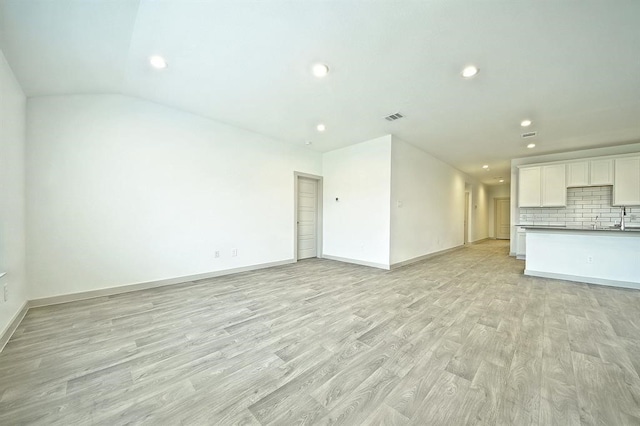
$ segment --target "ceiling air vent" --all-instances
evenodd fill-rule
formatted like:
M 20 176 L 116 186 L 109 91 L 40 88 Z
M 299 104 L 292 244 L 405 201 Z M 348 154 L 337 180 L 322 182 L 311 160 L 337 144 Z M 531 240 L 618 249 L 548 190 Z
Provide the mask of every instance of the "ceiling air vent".
M 403 115 L 398 112 L 390 115 L 384 118 L 388 121 L 394 121 L 404 117 Z
M 536 136 L 537 134 L 537 132 L 533 131 L 535 132 L 530 132 L 524 133 L 520 136 L 523 138 L 531 138 Z

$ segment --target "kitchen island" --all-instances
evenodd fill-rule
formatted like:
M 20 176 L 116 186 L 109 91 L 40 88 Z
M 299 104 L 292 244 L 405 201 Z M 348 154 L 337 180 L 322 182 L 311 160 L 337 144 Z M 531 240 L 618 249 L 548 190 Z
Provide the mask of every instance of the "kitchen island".
M 525 275 L 629 288 L 640 289 L 640 229 L 628 229 L 624 230 L 607 228 L 580 228 L 533 226 L 522 225 L 526 230 L 526 258 Z

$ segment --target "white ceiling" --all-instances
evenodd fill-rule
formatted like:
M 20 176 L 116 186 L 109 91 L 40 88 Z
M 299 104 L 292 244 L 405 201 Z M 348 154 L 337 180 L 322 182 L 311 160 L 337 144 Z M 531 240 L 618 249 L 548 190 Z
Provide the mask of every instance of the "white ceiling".
M 0 46 L 28 96 L 88 93 L 122 93 L 176 107 L 295 144 L 313 141 L 310 150 L 327 151 L 391 133 L 491 185 L 499 175 L 508 179 L 510 158 L 640 141 L 640 0 L 535 1 L 509 0 L 376 1 L 106 0 L 0 0 Z M 528 130 L 538 131 L 535 150 L 527 150 L 519 122 L 526 117 L 535 122 Z M 170 67 L 160 72 L 150 68 L 147 58 L 153 54 L 165 55 Z M 315 62 L 326 62 L 332 70 L 324 80 L 315 79 L 309 72 Z M 461 79 L 460 70 L 471 62 L 482 70 L 474 79 Z M 382 117 L 399 111 L 407 117 L 391 124 Z M 319 121 L 328 126 L 322 135 L 314 129 Z M 482 164 L 490 164 L 490 172 L 482 171 Z

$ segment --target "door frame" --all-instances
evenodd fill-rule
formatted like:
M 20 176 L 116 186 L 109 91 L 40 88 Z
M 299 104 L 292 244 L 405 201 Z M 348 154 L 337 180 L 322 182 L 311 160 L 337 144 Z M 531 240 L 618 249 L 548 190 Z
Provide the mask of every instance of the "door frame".
M 315 180 L 317 184 L 316 235 L 317 245 L 316 249 L 317 253 L 317 258 L 322 258 L 323 236 L 322 232 L 323 214 L 323 177 L 316 175 L 294 171 L 294 215 L 293 226 L 294 230 L 293 253 L 293 258 L 294 262 L 298 262 L 298 187 L 299 177 Z
M 469 245 L 470 218 L 471 208 L 470 204 L 471 200 L 471 196 L 470 192 L 465 190 L 464 197 L 464 208 L 463 213 L 464 217 L 463 228 L 463 245 Z
M 499 239 L 498 236 L 498 201 L 505 200 L 509 200 L 510 202 L 510 197 L 495 197 L 494 200 L 493 212 L 494 218 L 494 239 Z M 509 238 L 503 239 L 506 240 L 510 240 L 510 236 L 509 234 Z M 509 218 L 511 221 L 511 218 L 509 214 Z M 511 228 L 511 222 L 510 224 L 510 230 Z

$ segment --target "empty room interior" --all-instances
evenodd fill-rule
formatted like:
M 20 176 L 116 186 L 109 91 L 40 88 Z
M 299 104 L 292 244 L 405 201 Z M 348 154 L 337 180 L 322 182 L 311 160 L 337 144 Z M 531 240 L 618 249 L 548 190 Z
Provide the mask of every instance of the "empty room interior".
M 69 0 L 0 0 L 0 425 L 202 425 L 640 425 L 640 5 L 639 1 L 427 0 L 421 1 Z

